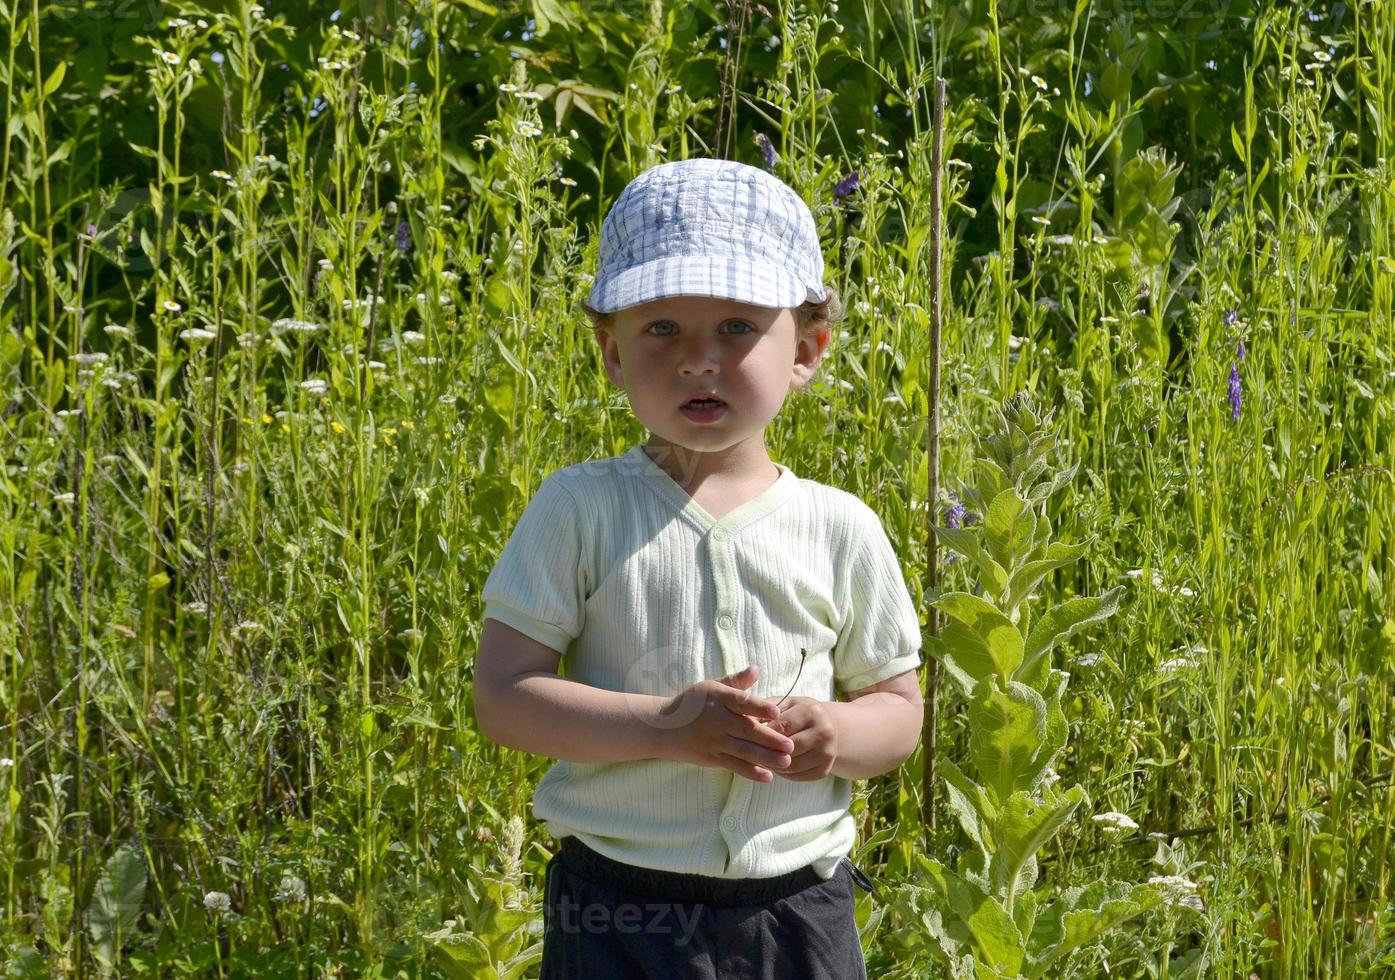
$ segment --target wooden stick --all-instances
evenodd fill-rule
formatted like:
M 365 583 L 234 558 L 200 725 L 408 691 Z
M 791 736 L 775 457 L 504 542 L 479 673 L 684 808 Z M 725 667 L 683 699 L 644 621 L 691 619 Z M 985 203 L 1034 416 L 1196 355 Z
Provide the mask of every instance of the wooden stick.
M 930 315 L 931 351 L 928 403 L 929 414 L 927 431 L 928 483 L 926 512 L 930 527 L 929 542 L 928 581 L 929 590 L 939 589 L 938 544 L 934 529 L 938 504 L 939 476 L 939 418 L 942 306 L 943 142 L 946 84 L 944 79 L 936 77 L 934 85 L 931 200 L 932 215 L 930 273 L 932 300 Z M 938 662 L 932 657 L 926 657 L 927 681 L 924 703 L 923 743 L 925 748 L 922 793 L 922 822 L 933 833 L 937 828 L 937 812 L 933 802 L 936 779 Z M 932 605 L 927 613 L 930 636 L 939 636 L 938 610 Z

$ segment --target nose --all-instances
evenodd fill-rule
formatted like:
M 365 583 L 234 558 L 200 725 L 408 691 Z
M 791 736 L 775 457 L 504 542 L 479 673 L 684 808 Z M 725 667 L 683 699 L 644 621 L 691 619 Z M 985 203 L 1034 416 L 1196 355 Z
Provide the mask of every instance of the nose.
M 713 373 L 718 365 L 719 341 L 714 341 L 703 338 L 698 338 L 683 347 L 679 360 L 680 372 L 685 375 L 697 373 Z

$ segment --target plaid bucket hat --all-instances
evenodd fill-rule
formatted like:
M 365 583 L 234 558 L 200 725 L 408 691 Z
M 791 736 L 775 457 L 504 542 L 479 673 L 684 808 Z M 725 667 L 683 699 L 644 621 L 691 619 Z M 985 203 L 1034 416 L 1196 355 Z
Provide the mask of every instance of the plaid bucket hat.
M 764 170 L 736 162 L 711 159 L 694 159 L 661 164 L 641 173 L 624 188 L 602 222 L 597 271 L 587 302 L 597 312 L 608 313 L 656 299 L 679 295 L 708 296 L 768 307 L 796 307 L 807 301 L 822 302 L 828 295 L 822 283 L 824 263 L 814 219 L 806 203 L 790 186 Z

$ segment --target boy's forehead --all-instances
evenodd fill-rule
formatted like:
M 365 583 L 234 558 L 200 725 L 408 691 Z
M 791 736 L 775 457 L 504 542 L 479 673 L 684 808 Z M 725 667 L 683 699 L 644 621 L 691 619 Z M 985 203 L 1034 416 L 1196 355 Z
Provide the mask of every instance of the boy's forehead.
M 657 315 L 715 316 L 719 315 L 738 314 L 765 319 L 775 319 L 784 308 L 759 306 L 723 298 L 700 296 L 673 296 L 654 300 L 618 311 L 625 319 L 636 319 Z

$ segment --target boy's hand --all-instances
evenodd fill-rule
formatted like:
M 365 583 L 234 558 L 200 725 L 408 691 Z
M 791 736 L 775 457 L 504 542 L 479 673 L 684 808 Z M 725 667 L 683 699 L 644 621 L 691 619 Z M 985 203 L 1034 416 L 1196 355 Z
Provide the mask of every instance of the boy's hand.
M 756 696 L 746 690 L 757 680 L 758 666 L 752 665 L 737 673 L 713 680 L 701 681 L 670 699 L 662 711 L 664 717 L 684 716 L 692 718 L 671 729 L 671 748 L 667 757 L 708 767 L 720 767 L 757 782 L 768 783 L 773 781 L 772 769 L 782 769 L 790 763 L 796 743 L 765 723 L 778 721 L 782 714 L 773 701 Z
M 772 729 L 791 738 L 795 747 L 789 767 L 775 770 L 775 774 L 793 781 L 815 781 L 830 775 L 837 757 L 837 729 L 821 701 L 797 696 L 785 699 L 779 719 L 770 723 Z

